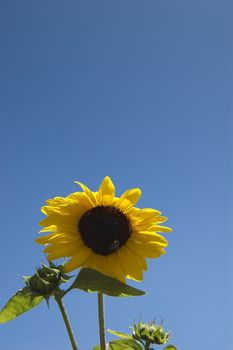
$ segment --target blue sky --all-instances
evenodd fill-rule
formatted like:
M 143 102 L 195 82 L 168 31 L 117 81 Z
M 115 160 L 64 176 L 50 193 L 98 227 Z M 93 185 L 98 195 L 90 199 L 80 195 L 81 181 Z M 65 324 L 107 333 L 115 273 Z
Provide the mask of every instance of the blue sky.
M 169 245 L 166 256 L 149 262 L 149 269 L 142 284 L 133 284 L 148 292 L 146 297 L 127 299 L 106 298 L 106 320 L 109 328 L 125 331 L 136 320 L 165 319 L 165 325 L 174 332 L 173 342 L 181 349 L 232 350 L 233 344 L 229 334 L 232 327 L 232 302 L 230 296 L 232 285 L 230 222 L 231 173 L 230 158 L 230 116 L 232 109 L 230 102 L 232 67 L 232 6 L 228 0 L 102 1 L 30 1 L 2 0 L 0 6 L 0 110 L 1 126 L 0 131 L 1 175 L 0 190 L 2 201 L 1 211 L 2 255 L 0 302 L 2 306 L 13 293 L 22 286 L 20 275 L 29 274 L 45 259 L 40 246 L 34 243 L 42 216 L 40 209 L 46 199 L 58 195 L 64 196 L 77 190 L 74 180 L 80 180 L 95 190 L 105 175 L 111 175 L 119 194 L 131 187 L 141 187 L 143 194 L 138 206 L 160 209 L 169 219 L 168 224 L 173 227 L 173 233 L 168 235 Z M 56 305 L 52 302 L 49 312 L 44 304 L 0 328 L 0 348 L 6 350 L 70 349 L 69 343 Z M 98 343 L 96 296 L 74 291 L 65 301 L 81 349 L 88 350 Z

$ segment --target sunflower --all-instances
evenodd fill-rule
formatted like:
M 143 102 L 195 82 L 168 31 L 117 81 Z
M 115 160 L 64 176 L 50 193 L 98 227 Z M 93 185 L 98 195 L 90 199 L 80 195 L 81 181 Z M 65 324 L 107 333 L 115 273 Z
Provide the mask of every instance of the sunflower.
M 69 272 L 79 268 L 91 268 L 123 282 L 127 278 L 139 281 L 143 280 L 143 271 L 147 270 L 146 258 L 157 258 L 165 253 L 164 249 L 167 245 L 167 240 L 156 232 L 170 232 L 171 228 L 159 225 L 168 219 L 162 215 L 160 211 L 148 208 L 142 209 L 134 207 L 141 195 L 141 190 L 137 188 L 127 190 L 119 197 L 115 197 L 115 187 L 108 175 L 102 182 L 97 193 L 92 191 L 80 182 L 76 182 L 84 192 L 75 192 L 65 197 L 57 197 L 47 200 L 47 205 L 42 207 L 41 211 L 47 216 L 40 224 L 44 228 L 39 232 L 51 232 L 46 236 L 38 238 L 36 242 L 46 246 L 44 250 L 49 261 L 61 258 L 70 258 L 65 267 L 65 272 Z

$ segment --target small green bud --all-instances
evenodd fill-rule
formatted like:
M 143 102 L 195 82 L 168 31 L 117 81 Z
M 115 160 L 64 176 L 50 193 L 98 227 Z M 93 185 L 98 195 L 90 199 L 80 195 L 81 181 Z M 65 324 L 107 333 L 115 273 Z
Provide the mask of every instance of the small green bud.
M 150 343 L 151 344 L 165 344 L 168 340 L 171 332 L 166 333 L 163 327 L 162 326 L 162 322 L 159 326 L 153 321 L 144 324 L 140 321 L 138 324 L 134 323 L 133 332 L 133 337 L 138 340 L 145 340 L 145 341 Z
M 58 289 L 61 283 L 67 282 L 70 277 L 64 274 L 64 265 L 55 266 L 52 262 L 49 267 L 42 263 L 42 267 L 37 269 L 35 274 L 31 276 L 27 276 L 23 277 L 24 280 L 27 286 L 34 292 L 45 297 L 49 297 L 54 291 Z
M 171 332 L 166 333 L 163 327 L 161 326 L 163 325 L 159 325 L 159 326 L 156 331 L 155 331 L 153 335 L 153 339 L 155 344 L 163 344 L 167 343 L 168 340 Z

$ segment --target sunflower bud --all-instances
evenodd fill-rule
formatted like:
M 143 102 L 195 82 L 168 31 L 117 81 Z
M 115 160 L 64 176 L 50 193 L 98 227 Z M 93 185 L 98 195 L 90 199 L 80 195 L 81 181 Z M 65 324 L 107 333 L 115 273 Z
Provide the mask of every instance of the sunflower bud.
M 32 292 L 36 293 L 45 297 L 49 297 L 54 291 L 58 289 L 61 283 L 67 282 L 70 277 L 64 274 L 64 266 L 62 265 L 56 266 L 52 263 L 51 262 L 49 267 L 42 263 L 42 267 L 37 269 L 35 274 L 31 276 L 27 276 L 23 277 L 24 280 L 26 284 L 31 290 Z
M 163 327 L 162 328 L 162 323 L 158 326 L 154 321 L 144 324 L 140 321 L 138 324 L 134 323 L 133 332 L 133 337 L 137 340 L 144 340 L 149 343 L 152 344 L 165 344 L 168 340 L 171 332 L 166 333 Z

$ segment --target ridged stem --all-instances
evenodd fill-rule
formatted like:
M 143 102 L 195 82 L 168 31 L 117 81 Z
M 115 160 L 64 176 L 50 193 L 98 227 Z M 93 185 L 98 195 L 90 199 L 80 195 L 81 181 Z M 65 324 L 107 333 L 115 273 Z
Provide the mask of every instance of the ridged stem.
M 150 346 L 150 342 L 148 341 L 146 341 L 145 345 L 144 350 L 149 350 Z
M 105 328 L 104 311 L 104 296 L 102 293 L 98 293 L 98 307 L 99 325 L 99 329 L 100 345 L 100 349 L 102 350 L 106 350 L 106 345 L 105 332 Z
M 73 350 L 78 350 L 78 347 L 75 340 L 72 330 L 67 314 L 61 297 L 57 296 L 54 296 L 56 301 L 58 305 L 64 321 L 69 338 L 71 343 L 72 347 Z

